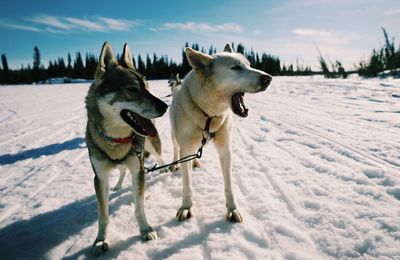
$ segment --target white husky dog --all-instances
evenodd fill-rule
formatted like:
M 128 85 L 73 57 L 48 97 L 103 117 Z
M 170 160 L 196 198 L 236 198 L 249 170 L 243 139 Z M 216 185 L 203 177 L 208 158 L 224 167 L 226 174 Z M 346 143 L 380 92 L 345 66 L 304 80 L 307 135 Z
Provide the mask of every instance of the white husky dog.
M 266 90 L 272 79 L 270 75 L 262 71 L 250 67 L 250 63 L 243 55 L 233 52 L 231 46 L 227 44 L 223 52 L 210 56 L 189 48 L 185 49 L 187 58 L 193 70 L 188 73 L 184 79 L 181 88 L 174 95 L 170 113 L 172 136 L 174 147 L 174 160 L 196 153 L 200 145 L 205 130 L 207 121 L 209 125 L 209 132 L 214 138 L 214 143 L 217 149 L 224 179 L 227 211 L 227 219 L 233 222 L 242 222 L 243 220 L 232 192 L 231 171 L 231 150 L 230 141 L 231 137 L 232 111 L 238 116 L 245 117 L 249 114 L 243 102 L 244 93 L 254 93 Z M 177 214 L 178 220 L 183 220 L 193 216 L 192 207 L 192 199 L 191 162 L 183 162 L 182 166 L 183 184 L 183 196 L 182 205 Z

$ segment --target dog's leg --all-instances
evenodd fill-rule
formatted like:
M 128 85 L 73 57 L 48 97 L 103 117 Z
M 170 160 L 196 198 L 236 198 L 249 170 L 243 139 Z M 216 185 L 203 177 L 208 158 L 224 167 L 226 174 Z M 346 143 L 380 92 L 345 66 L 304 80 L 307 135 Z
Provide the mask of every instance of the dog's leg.
M 179 146 L 173 133 L 171 133 L 171 136 L 173 144 L 173 161 L 175 161 L 179 160 Z M 180 167 L 180 165 L 178 164 L 176 164 L 171 166 L 168 168 L 172 171 L 177 171 Z
M 109 180 L 109 176 L 110 170 L 105 164 L 93 158 L 89 158 L 91 159 L 92 166 L 95 173 L 94 184 L 97 199 L 98 213 L 98 233 L 95 241 L 92 247 L 92 253 L 97 256 L 108 251 L 110 244 L 108 238 L 108 231 L 109 217 L 108 202 Z
M 229 133 L 225 133 L 226 135 L 218 139 L 216 137 L 215 143 L 219 156 L 219 158 L 224 180 L 226 202 L 227 212 L 227 219 L 232 222 L 243 222 L 243 218 L 242 218 L 241 214 L 237 208 L 237 204 L 232 191 L 231 170 L 231 150 L 229 141 L 230 137 Z
M 193 216 L 192 207 L 192 175 L 191 177 L 192 171 L 192 162 L 190 161 L 182 163 L 183 190 L 182 204 L 181 208 L 178 211 L 176 217 L 177 215 L 178 220 L 184 220 L 189 218 Z M 181 159 L 182 158 L 190 154 L 192 154 L 195 152 L 193 150 L 187 151 L 182 151 L 184 149 L 181 149 L 181 154 L 180 152 Z
M 156 158 L 158 166 L 164 165 L 164 163 L 162 157 L 162 150 L 161 141 L 159 137 L 159 135 L 155 136 L 157 137 L 149 137 L 145 138 L 145 149 L 152 155 Z M 160 170 L 161 173 L 166 172 L 167 172 L 167 169 L 165 168 Z
M 119 169 L 120 174 L 119 177 L 118 183 L 116 185 L 113 189 L 115 191 L 117 191 L 121 189 L 122 187 L 123 181 L 125 177 L 126 173 L 126 167 L 122 166 L 120 166 Z
M 148 224 L 145 214 L 144 203 L 145 176 L 145 172 L 140 168 L 140 161 L 135 157 L 133 157 L 128 160 L 128 167 L 130 170 L 132 177 L 132 182 L 133 190 L 135 205 L 135 216 L 137 220 L 140 231 L 141 237 L 145 240 L 152 240 L 157 239 L 157 234 L 155 230 Z

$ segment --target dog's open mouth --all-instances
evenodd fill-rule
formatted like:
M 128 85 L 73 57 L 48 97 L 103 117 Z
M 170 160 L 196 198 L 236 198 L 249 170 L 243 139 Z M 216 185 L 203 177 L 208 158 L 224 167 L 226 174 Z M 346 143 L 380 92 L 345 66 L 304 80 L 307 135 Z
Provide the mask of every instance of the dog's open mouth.
M 145 118 L 129 110 L 125 109 L 122 109 L 120 113 L 122 119 L 135 130 L 135 132 L 143 136 L 149 136 L 153 137 L 157 135 L 157 131 L 151 120 Z
M 238 92 L 232 96 L 232 104 L 233 112 L 238 115 L 242 117 L 247 117 L 248 115 L 248 110 L 245 106 L 244 101 L 244 93 L 242 92 Z

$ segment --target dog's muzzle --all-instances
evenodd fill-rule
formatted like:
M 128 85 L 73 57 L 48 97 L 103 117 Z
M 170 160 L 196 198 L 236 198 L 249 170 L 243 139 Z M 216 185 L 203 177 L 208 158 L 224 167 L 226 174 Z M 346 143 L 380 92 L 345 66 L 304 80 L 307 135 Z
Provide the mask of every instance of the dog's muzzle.
M 260 84 L 261 88 L 260 91 L 263 91 L 267 89 L 270 84 L 272 80 L 272 76 L 271 76 L 268 74 L 264 74 L 260 76 Z

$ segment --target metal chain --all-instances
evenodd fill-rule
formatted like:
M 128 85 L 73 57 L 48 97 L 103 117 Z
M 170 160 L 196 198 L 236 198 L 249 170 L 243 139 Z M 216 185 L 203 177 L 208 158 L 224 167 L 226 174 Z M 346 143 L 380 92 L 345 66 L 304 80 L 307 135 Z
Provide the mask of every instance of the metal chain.
M 135 149 L 135 152 L 139 160 L 141 168 L 145 173 L 147 173 L 151 172 L 175 165 L 181 163 L 190 161 L 195 159 L 199 159 L 202 157 L 203 149 L 203 148 L 207 142 L 211 135 L 209 131 L 210 124 L 212 119 L 210 116 L 207 120 L 205 128 L 202 133 L 202 136 L 201 145 L 197 152 L 194 154 L 189 155 L 175 161 L 171 163 L 157 167 L 156 163 L 152 168 L 148 168 L 144 166 L 144 160 L 141 156 L 142 151 L 142 147 L 139 146 L 141 145 L 136 144 Z
M 144 159 L 142 157 L 142 152 L 143 150 L 140 144 L 138 143 L 134 144 L 133 142 L 132 145 L 134 145 L 134 148 L 136 155 L 137 156 L 140 163 L 140 167 L 142 171 L 146 173 L 146 167 L 144 165 Z

